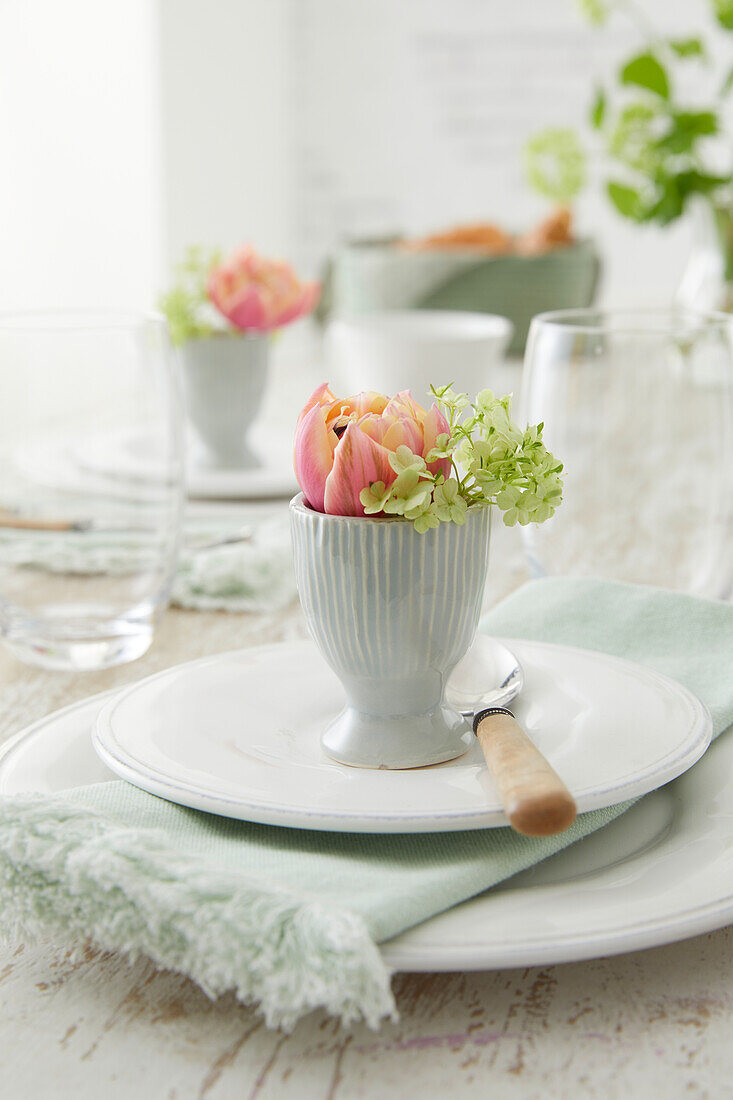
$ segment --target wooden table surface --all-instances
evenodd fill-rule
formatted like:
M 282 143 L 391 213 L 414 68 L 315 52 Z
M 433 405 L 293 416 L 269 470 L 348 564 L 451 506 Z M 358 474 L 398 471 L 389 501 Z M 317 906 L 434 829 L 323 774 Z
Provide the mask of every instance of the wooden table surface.
M 117 955 L 58 956 L 51 944 L 15 944 L 0 950 L 0 1096 L 5 1100 L 88 1100 L 136 1097 L 140 1100 L 241 1100 L 347 1100 L 440 1095 L 518 1097 L 717 1097 L 732 1095 L 733 956 L 730 929 L 677 944 L 608 959 L 540 968 L 467 974 L 399 974 L 393 979 L 401 1020 L 374 1033 L 361 1025 L 347 1031 L 319 1012 L 302 1021 L 290 1035 L 268 1030 L 254 1009 L 240 1006 L 229 996 L 212 1003 L 194 984 L 179 975 L 157 971 L 144 959 L 131 964 Z M 171 611 L 163 619 L 150 652 L 138 662 L 100 673 L 72 674 L 42 671 L 19 664 L 6 650 L 0 651 L 0 738 L 5 738 L 57 708 L 185 660 L 238 647 L 303 636 L 304 626 L 298 606 L 273 616 Z M 514 533 L 500 530 L 492 544 L 490 601 L 524 580 L 524 567 Z

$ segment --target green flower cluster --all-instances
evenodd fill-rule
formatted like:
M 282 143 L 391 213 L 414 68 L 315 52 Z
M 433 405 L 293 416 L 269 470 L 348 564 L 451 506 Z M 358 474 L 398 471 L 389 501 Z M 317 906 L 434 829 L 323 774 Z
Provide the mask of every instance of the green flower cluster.
M 562 501 L 562 466 L 545 447 L 542 438 L 543 425 L 529 426 L 523 432 L 511 419 L 511 396 L 498 398 L 489 390 L 481 391 L 471 404 L 466 394 L 456 394 L 450 386 L 430 389 L 448 419 L 450 433 L 439 436 L 426 461 L 403 445 L 388 457 L 396 477 L 389 487 L 379 480 L 361 491 L 360 498 L 367 515 L 383 514 L 401 516 L 413 522 L 420 534 L 445 522 L 464 524 L 468 507 L 496 505 L 502 513 L 505 525 L 540 523 L 550 518 Z M 450 477 L 430 472 L 427 465 L 439 459 L 449 459 L 452 472 Z
M 208 250 L 198 246 L 191 246 L 186 252 L 184 260 L 176 266 L 177 281 L 171 289 L 159 299 L 159 307 L 167 319 L 172 342 L 176 346 L 180 346 L 193 339 L 206 337 L 214 333 L 214 327 L 205 316 L 209 301 L 206 286 L 207 277 L 210 271 L 222 258 L 219 250 Z
M 576 134 L 572 129 L 561 127 L 552 127 L 535 134 L 529 139 L 524 149 L 524 164 L 529 184 L 540 194 L 556 202 L 567 203 L 584 188 L 586 180 L 586 158 L 584 150 Z

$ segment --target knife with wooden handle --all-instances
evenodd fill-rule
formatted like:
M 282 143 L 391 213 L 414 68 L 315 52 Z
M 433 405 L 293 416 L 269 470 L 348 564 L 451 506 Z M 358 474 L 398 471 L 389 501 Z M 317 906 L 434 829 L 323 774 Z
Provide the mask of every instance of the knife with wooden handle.
M 75 521 L 60 520 L 44 520 L 18 516 L 10 516 L 6 518 L 4 514 L 0 514 L 0 529 L 27 531 L 66 533 L 83 530 Z
M 501 707 L 491 707 L 476 712 L 473 721 L 473 727 L 480 743 L 490 773 L 499 793 L 505 811 L 513 828 L 518 832 L 528 836 L 547 836 L 565 831 L 574 822 L 577 812 L 576 803 L 567 787 L 523 730 L 510 711 Z

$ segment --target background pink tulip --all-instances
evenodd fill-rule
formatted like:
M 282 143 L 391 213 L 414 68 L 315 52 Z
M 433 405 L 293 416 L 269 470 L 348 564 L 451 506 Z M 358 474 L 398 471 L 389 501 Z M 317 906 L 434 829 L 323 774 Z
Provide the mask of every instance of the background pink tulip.
M 299 417 L 295 435 L 294 462 L 296 475 L 307 502 L 315 510 L 331 514 L 364 516 L 364 508 L 360 500 L 360 491 L 378 480 L 388 486 L 395 480 L 396 474 L 389 462 L 389 454 L 404 444 L 415 454 L 425 458 L 434 446 L 439 435 L 449 433 L 448 422 L 435 404 L 426 411 L 405 391 L 390 399 L 379 393 L 367 391 L 344 399 L 336 398 L 325 382 L 310 397 Z M 440 460 L 429 464 L 430 472 L 449 474 L 450 460 Z
M 208 272 L 207 292 L 211 301 L 235 328 L 247 331 L 266 332 L 289 323 L 311 312 L 317 303 L 320 293 L 320 283 L 302 283 L 289 264 L 283 261 L 268 260 L 259 256 L 251 246 L 245 246 Z

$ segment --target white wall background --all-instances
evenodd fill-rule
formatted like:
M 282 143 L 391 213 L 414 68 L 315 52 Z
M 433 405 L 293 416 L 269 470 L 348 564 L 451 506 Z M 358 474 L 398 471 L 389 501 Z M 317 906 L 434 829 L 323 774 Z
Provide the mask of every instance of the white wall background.
M 290 167 L 291 103 L 289 93 L 289 18 L 291 7 L 287 0 L 157 0 L 159 27 L 159 75 L 161 91 L 161 143 L 165 205 L 164 240 L 166 262 L 175 262 L 191 242 L 228 248 L 251 239 L 266 253 L 287 254 L 292 246 L 292 198 L 295 184 Z
M 601 30 L 589 26 L 572 0 L 373 0 L 291 0 L 298 48 L 293 53 L 295 76 L 296 226 L 306 255 L 313 260 L 328 242 L 351 233 L 379 234 L 396 230 L 422 233 L 470 220 L 494 220 L 510 228 L 525 228 L 546 213 L 549 204 L 530 193 L 522 172 L 522 149 L 530 133 L 549 125 L 584 125 L 596 80 L 614 72 L 641 38 L 630 21 L 615 17 Z M 599 239 L 606 262 L 602 297 L 614 304 L 665 303 L 673 294 L 686 261 L 690 231 L 686 224 L 667 229 L 638 228 L 616 215 L 600 190 L 603 163 L 591 163 L 595 184 L 577 205 L 578 229 Z M 639 5 L 665 34 L 694 34 L 710 15 L 707 0 L 640 0 Z M 702 71 L 688 62 L 688 72 L 699 77 Z
M 0 308 L 48 305 L 151 305 L 187 243 L 229 246 L 251 239 L 267 252 L 293 255 L 309 269 L 340 235 L 398 229 L 421 232 L 469 218 L 495 219 L 521 228 L 542 214 L 543 203 L 531 195 L 522 178 L 519 153 L 528 134 L 537 127 L 582 119 L 596 75 L 613 70 L 635 36 L 619 21 L 600 31 L 586 25 L 571 0 L 200 0 L 0 0 Z M 596 188 L 578 206 L 579 228 L 598 237 L 607 260 L 603 296 L 610 303 L 662 302 L 672 294 L 685 264 L 691 230 L 684 224 L 668 230 L 638 229 L 616 216 Z M 666 32 L 705 30 L 707 0 L 639 0 Z
M 159 150 L 154 6 L 147 0 L 0 0 L 0 309 L 50 307 L 126 305 L 149 306 L 162 276 Z

